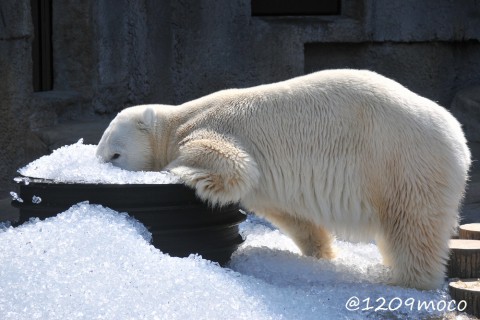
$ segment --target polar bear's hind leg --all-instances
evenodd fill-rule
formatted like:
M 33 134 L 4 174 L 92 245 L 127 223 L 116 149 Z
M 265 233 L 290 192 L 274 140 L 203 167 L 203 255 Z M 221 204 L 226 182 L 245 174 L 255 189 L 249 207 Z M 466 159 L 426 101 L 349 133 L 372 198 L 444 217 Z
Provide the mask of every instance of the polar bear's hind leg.
M 444 280 L 449 250 L 448 243 L 457 221 L 458 216 L 457 203 L 447 203 L 453 199 L 445 198 L 440 192 L 423 185 L 423 192 L 411 186 L 397 189 L 405 192 L 396 192 L 386 199 L 379 212 L 381 226 L 381 232 L 377 237 L 384 260 L 392 268 L 393 276 L 393 284 L 408 287 L 431 290 L 440 288 Z
M 331 233 L 322 226 L 318 226 L 309 221 L 273 210 L 263 214 L 267 220 L 271 222 L 292 239 L 304 255 L 319 258 L 332 259 L 336 256 L 335 251 L 332 245 L 334 238 Z

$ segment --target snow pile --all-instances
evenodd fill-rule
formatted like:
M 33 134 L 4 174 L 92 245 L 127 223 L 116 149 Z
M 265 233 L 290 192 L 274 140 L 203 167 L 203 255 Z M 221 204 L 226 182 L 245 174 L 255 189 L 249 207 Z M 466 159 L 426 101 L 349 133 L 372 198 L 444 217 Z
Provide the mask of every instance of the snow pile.
M 229 270 L 193 255 L 187 258 L 174 258 L 162 253 L 148 243 L 150 235 L 143 225 L 125 215 L 100 206 L 82 203 L 53 218 L 42 221 L 34 220 L 16 228 L 0 225 L 0 313 L 3 319 L 237 319 L 410 319 L 439 314 L 434 312 L 427 313 L 403 307 L 395 311 L 348 311 L 344 305 L 350 297 L 356 296 L 361 300 L 370 298 L 372 306 L 378 306 L 375 300 L 381 297 L 389 301 L 393 298 L 405 300 L 410 298 L 420 301 L 436 301 L 448 299 L 445 290 L 424 292 L 384 285 L 388 272 L 381 264 L 377 248 L 371 244 L 355 244 L 336 242 L 339 249 L 339 258 L 331 262 L 302 257 L 292 242 L 277 230 L 256 219 L 249 218 L 241 227 L 246 241 L 233 256 Z
M 38 178 L 50 179 L 56 182 L 94 183 L 113 184 L 170 184 L 181 183 L 180 179 L 176 176 L 168 172 L 149 172 L 141 171 L 135 172 L 124 170 L 114 166 L 110 163 L 103 163 L 95 155 L 96 149 L 96 145 L 84 145 L 81 138 L 76 144 L 68 145 L 54 150 L 52 154 L 41 157 L 17 171 L 24 176 Z M 23 181 L 28 183 L 28 179 Z

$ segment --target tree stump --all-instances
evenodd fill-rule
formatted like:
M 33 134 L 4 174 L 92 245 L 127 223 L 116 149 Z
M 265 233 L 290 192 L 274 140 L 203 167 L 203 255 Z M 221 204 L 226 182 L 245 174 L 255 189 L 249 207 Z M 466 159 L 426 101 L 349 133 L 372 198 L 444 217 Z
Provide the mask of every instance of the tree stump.
M 465 224 L 460 226 L 459 231 L 459 238 L 461 239 L 465 239 L 480 240 L 480 223 L 472 223 L 470 224 Z
M 476 279 L 462 279 L 464 280 L 453 281 L 449 283 L 449 292 L 452 299 L 455 300 L 458 311 L 461 311 L 480 318 L 480 280 Z M 464 304 L 462 300 L 466 302 Z
M 464 279 L 475 278 L 480 278 L 480 240 L 451 239 L 449 243 L 450 249 L 450 259 L 448 263 L 448 276 L 451 278 L 460 278 Z

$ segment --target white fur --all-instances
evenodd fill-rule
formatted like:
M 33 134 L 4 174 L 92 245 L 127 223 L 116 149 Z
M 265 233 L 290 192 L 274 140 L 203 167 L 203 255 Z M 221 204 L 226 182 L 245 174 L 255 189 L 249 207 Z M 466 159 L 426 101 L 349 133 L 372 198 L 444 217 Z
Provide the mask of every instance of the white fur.
M 166 168 L 182 177 L 186 184 L 196 189 L 198 196 L 215 205 L 239 201 L 242 205 L 275 223 L 296 242 L 304 254 L 327 258 L 333 258 L 332 237 L 328 230 L 342 237 L 361 240 L 376 239 L 386 263 L 392 266 L 395 284 L 426 289 L 438 288 L 442 284 L 448 251 L 448 240 L 458 225 L 458 208 L 464 193 L 470 162 L 470 154 L 460 125 L 450 113 L 432 101 L 419 96 L 397 83 L 373 72 L 354 70 L 327 70 L 281 82 L 244 89 L 232 89 L 218 92 L 179 106 L 137 106 L 122 111 L 108 128 L 98 146 L 98 155 L 108 162 L 116 152 L 121 156 L 112 163 L 128 169 L 158 170 Z

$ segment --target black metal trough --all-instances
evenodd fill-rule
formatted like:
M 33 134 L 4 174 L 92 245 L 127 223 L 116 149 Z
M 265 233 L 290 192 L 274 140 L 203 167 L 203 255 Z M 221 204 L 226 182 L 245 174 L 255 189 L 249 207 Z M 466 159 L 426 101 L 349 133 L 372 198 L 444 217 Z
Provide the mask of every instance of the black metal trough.
M 94 204 L 100 204 L 120 212 L 126 212 L 144 224 L 152 234 L 152 244 L 164 252 L 176 257 L 184 257 L 194 253 L 200 254 L 203 258 L 217 262 L 222 265 L 228 262 L 232 254 L 243 241 L 239 231 L 238 225 L 246 219 L 245 215 L 240 212 L 238 205 L 232 205 L 221 207 L 211 207 L 197 198 L 194 191 L 183 184 L 101 184 L 59 183 L 46 179 L 28 178 L 29 184 L 21 183 L 19 196 L 24 202 L 13 200 L 11 204 L 19 209 L 19 224 L 35 217 L 42 219 L 54 216 L 66 210 L 75 204 L 84 201 Z M 34 196 L 41 198 L 41 202 L 32 201 Z

